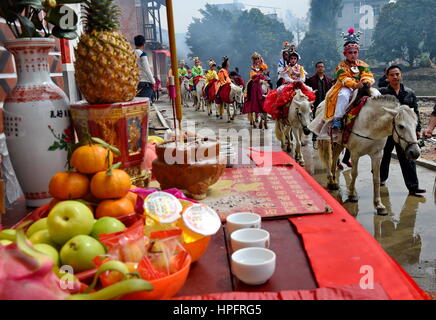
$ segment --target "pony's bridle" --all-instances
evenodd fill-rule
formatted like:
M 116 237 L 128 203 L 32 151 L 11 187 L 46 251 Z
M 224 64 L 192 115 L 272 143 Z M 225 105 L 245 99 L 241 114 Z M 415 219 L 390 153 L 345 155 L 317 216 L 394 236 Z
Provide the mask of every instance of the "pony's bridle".
M 392 135 L 393 137 L 395 132 L 399 139 L 398 144 L 402 145 L 400 144 L 401 140 L 407 143 L 407 145 L 404 151 L 408 149 L 411 146 L 415 144 L 418 145 L 418 142 L 411 142 L 406 139 L 400 135 L 401 134 L 397 131 L 396 127 L 395 116 L 393 119 L 393 126 Z
M 401 134 L 397 131 L 396 126 L 395 117 L 394 117 L 392 122 L 393 126 L 392 133 L 392 138 L 394 135 L 394 133 L 398 136 L 399 140 L 399 145 L 401 140 L 407 143 L 407 145 L 405 149 L 403 150 L 407 150 L 411 145 L 417 144 L 418 146 L 418 142 L 411 142 L 406 139 L 400 135 Z M 375 140 L 375 139 L 365 136 L 359 134 L 351 130 L 347 129 L 345 130 L 347 130 L 359 137 L 370 140 Z
M 301 108 L 298 106 L 297 105 L 296 109 L 298 121 L 299 121 L 301 126 L 302 126 L 303 130 L 308 130 L 310 131 L 307 126 L 308 125 L 304 125 L 300 116 L 299 109 Z

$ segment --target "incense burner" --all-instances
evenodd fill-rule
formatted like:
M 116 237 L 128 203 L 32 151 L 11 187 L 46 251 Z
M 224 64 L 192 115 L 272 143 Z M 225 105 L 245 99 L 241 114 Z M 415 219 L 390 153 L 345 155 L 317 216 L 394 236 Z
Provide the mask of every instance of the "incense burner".
M 219 142 L 197 137 L 195 139 L 189 140 L 185 139 L 183 142 L 169 141 L 156 146 L 157 159 L 152 162 L 152 173 L 160 184 L 162 190 L 173 188 L 177 188 L 185 191 L 191 197 L 196 200 L 206 199 L 209 186 L 215 184 L 223 173 L 226 167 L 226 159 L 219 156 L 220 145 Z

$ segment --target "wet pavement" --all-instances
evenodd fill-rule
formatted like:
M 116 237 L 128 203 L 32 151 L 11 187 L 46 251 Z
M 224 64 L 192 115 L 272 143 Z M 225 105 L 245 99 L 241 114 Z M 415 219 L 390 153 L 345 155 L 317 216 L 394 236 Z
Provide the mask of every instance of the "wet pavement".
M 381 188 L 382 201 L 389 214 L 385 216 L 380 216 L 376 214 L 372 201 L 372 177 L 369 157 L 365 156 L 359 160 L 359 175 L 355 184 L 359 199 L 358 203 L 347 203 L 347 184 L 351 179 L 351 170 L 345 166 L 344 170 L 339 171 L 340 190 L 330 192 L 361 224 L 381 245 L 415 280 L 421 288 L 429 292 L 436 293 L 436 197 L 435 193 L 436 171 L 417 166 L 420 188 L 426 189 L 427 193 L 421 198 L 408 196 L 408 192 L 403 179 L 398 161 L 393 158 L 391 162 L 390 175 L 385 187 Z M 184 117 L 184 128 L 187 128 L 187 121 L 195 121 L 196 130 L 207 128 L 213 130 L 218 137 L 219 130 L 233 129 L 238 130 L 250 128 L 246 115 L 238 115 L 233 123 L 227 123 L 226 115 L 223 120 L 215 118 L 215 109 L 213 116 L 208 117 L 207 112 L 196 111 L 192 107 L 183 109 Z M 274 136 L 274 121 L 269 121 L 269 129 L 264 131 L 258 129 L 250 131 L 252 136 L 248 139 L 243 138 L 239 145 L 233 149 L 248 147 L 271 146 L 273 150 L 280 150 L 280 144 Z M 306 170 L 322 185 L 327 186 L 326 171 L 319 160 L 317 152 L 312 148 L 312 142 L 308 139 L 307 144 L 303 149 Z M 170 124 L 172 120 L 172 109 L 165 99 L 155 104 Z

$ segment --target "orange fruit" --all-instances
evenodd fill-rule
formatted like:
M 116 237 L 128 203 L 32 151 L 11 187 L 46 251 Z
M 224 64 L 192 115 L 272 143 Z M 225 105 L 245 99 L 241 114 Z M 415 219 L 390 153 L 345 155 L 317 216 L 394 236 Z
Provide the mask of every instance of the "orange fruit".
M 134 206 L 130 200 L 126 197 L 121 198 L 113 200 L 105 200 L 100 203 L 97 207 L 95 216 L 98 219 L 105 216 L 114 217 L 118 217 L 126 215 L 134 212 Z
M 126 196 L 132 203 L 135 207 L 137 199 L 137 194 L 136 194 L 132 192 L 128 192 Z M 132 189 L 132 190 L 136 188 L 136 186 L 132 185 L 131 185 L 130 189 Z
M 102 171 L 97 173 L 92 177 L 90 187 L 91 192 L 94 197 L 101 199 L 117 199 L 126 196 L 130 188 L 131 184 L 130 176 L 124 171 L 119 169 L 113 169 L 111 175 L 108 175 L 106 171 Z
M 57 172 L 51 179 L 49 183 L 49 192 L 55 199 L 62 200 L 66 200 L 79 199 L 86 195 L 89 191 L 89 179 L 84 175 L 79 173 L 73 172 Z
M 85 145 L 76 149 L 73 153 L 71 157 L 71 164 L 78 172 L 86 174 L 93 174 L 102 171 L 106 170 L 112 164 L 113 160 L 113 153 L 109 150 L 99 145 Z M 109 164 L 107 159 L 108 153 L 109 151 Z

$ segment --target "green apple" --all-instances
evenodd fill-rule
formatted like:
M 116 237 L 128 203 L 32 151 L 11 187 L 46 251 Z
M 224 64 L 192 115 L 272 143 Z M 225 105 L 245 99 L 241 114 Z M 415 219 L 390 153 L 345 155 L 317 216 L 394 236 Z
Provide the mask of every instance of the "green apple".
M 78 235 L 66 242 L 60 252 L 60 256 L 62 265 L 68 265 L 72 267 L 75 273 L 91 269 L 95 267 L 94 263 L 92 261 L 96 256 L 105 254 L 105 250 L 103 246 L 100 242 L 93 238 L 87 235 Z
M 103 217 L 99 219 L 98 219 L 96 223 L 94 225 L 92 231 L 90 235 L 96 239 L 99 240 L 98 235 L 101 234 L 106 234 L 113 233 L 125 230 L 126 228 L 124 224 L 119 220 L 117 218 L 111 217 Z
M 47 218 L 43 218 L 39 220 L 38 220 L 31 225 L 30 226 L 27 230 L 26 233 L 27 238 L 29 238 L 36 232 L 45 229 L 47 229 Z
M 12 242 L 12 241 L 4 239 L 5 240 L 0 240 L 0 244 L 6 246 L 14 242 Z
M 53 207 L 47 218 L 47 225 L 50 236 L 58 244 L 62 245 L 72 238 L 78 235 L 89 235 L 92 230 L 94 222 L 94 217 L 92 211 L 84 204 L 78 201 L 70 200 L 60 202 Z
M 34 248 L 44 254 L 48 256 L 53 262 L 55 266 L 59 266 L 59 262 L 60 260 L 58 251 L 52 246 L 49 245 L 44 243 L 39 243 L 34 245 Z
M 50 236 L 49 232 L 47 229 L 43 229 L 36 232 L 29 238 L 30 242 L 35 245 L 36 244 L 45 244 L 50 245 L 54 247 L 58 246 L 53 240 Z
M 12 229 L 5 229 L 1 231 L 0 232 L 0 240 L 4 240 L 15 241 L 16 235 L 16 230 Z

